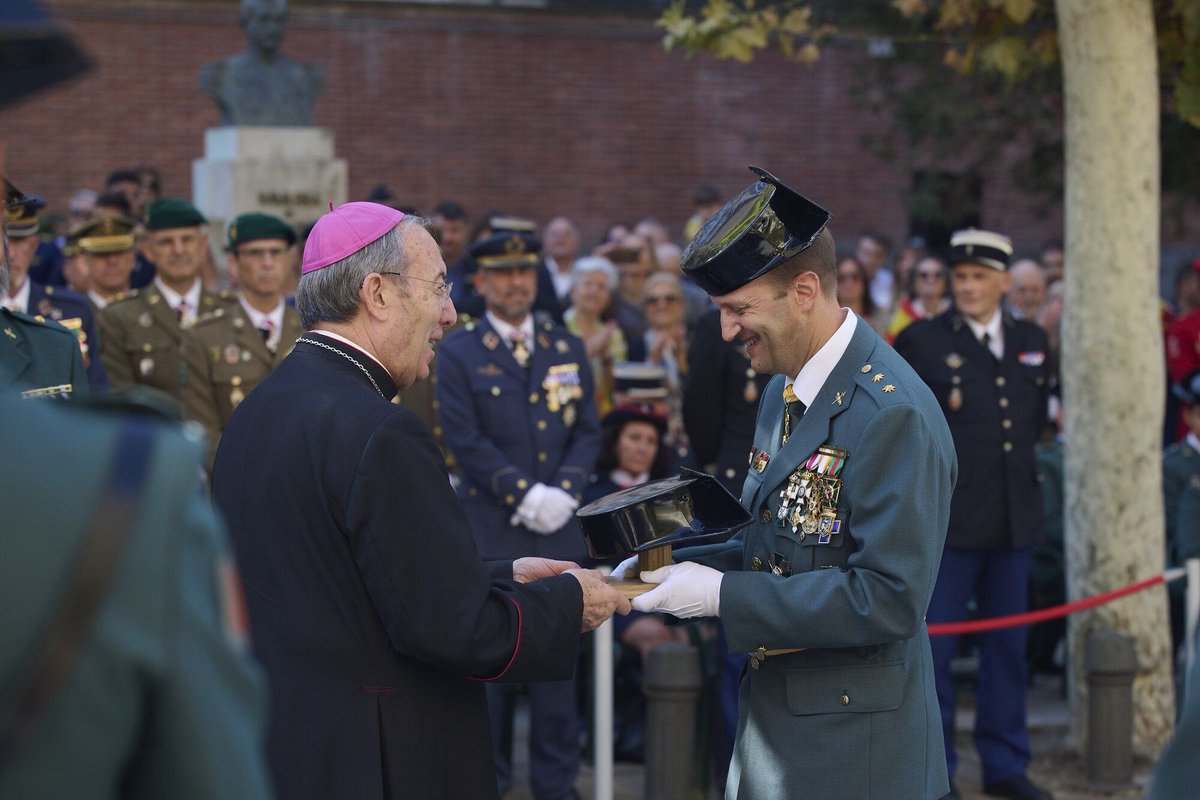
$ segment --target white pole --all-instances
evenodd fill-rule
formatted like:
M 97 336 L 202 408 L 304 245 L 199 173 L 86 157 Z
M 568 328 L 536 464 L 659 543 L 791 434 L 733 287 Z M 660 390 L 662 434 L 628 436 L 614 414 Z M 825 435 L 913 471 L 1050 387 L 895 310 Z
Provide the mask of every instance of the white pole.
M 594 800 L 612 800 L 613 796 L 613 626 L 611 618 L 600 625 L 594 632 L 593 674 L 594 694 L 593 718 L 594 780 Z M 606 575 L 610 570 L 603 567 L 603 571 Z
M 1185 675 L 1190 674 L 1195 656 L 1197 624 L 1200 613 L 1200 558 L 1189 558 L 1185 563 L 1187 577 L 1185 601 L 1186 615 L 1186 657 L 1187 671 Z M 1196 689 L 1189 687 L 1185 685 L 1185 696 L 1187 691 Z

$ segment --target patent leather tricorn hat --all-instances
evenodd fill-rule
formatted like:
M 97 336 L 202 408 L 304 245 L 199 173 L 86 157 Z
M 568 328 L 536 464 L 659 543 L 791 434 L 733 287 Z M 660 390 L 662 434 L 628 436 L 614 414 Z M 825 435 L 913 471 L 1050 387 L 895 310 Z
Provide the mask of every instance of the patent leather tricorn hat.
M 679 546 L 725 540 L 752 521 L 750 513 L 712 476 L 684 469 L 680 475 L 646 483 L 608 495 L 579 509 L 577 513 L 591 558 L 623 558 L 633 553 L 668 544 Z
M 688 246 L 682 257 L 681 266 L 685 274 L 710 295 L 719 296 L 727 294 L 765 274 L 812 245 L 831 217 L 831 213 L 794 191 L 765 170 L 750 165 L 750 170 L 759 176 L 759 180 L 728 202 L 707 221 Z

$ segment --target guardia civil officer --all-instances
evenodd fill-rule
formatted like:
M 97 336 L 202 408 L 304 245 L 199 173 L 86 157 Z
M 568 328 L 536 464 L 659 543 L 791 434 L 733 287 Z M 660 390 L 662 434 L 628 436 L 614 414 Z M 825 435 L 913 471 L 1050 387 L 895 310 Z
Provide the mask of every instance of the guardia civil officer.
M 70 290 L 33 281 L 31 270 L 39 245 L 38 229 L 41 209 L 46 205 L 40 197 L 24 194 L 6 180 L 6 229 L 8 249 L 9 289 L 0 302 L 13 310 L 55 321 L 73 332 L 78 341 L 90 388 L 96 391 L 107 390 L 107 376 L 98 353 L 94 315 L 84 297 Z
M 271 796 L 263 752 L 265 693 L 260 671 L 249 658 L 237 577 L 220 524 L 197 485 L 200 446 L 158 419 L 114 408 L 106 415 L 77 404 L 50 404 L 15 400 L 0 392 L 0 440 L 21 458 L 0 458 L 0 504 L 6 521 L 0 528 L 0 640 L 0 800 L 108 799 L 263 800 Z M 71 502 L 64 502 L 63 487 L 70 487 Z
M 287 356 L 303 331 L 297 311 L 284 302 L 284 293 L 293 272 L 296 236 L 292 227 L 282 220 L 260 212 L 239 215 L 228 227 L 228 269 L 239 285 L 238 303 L 219 307 L 200 317 L 193 326 L 184 332 L 183 349 L 186 377 L 180 394 L 186 416 L 202 424 L 209 433 L 209 463 L 210 468 L 221 434 L 233 410 L 258 383 Z
M 595 410 L 593 381 L 582 341 L 546 316 L 531 312 L 542 264 L 539 241 L 527 233 L 505 231 L 473 244 L 476 289 L 487 305 L 482 318 L 447 337 L 439 351 L 438 398 L 446 444 L 455 457 L 463 479 L 458 489 L 480 553 L 486 559 L 532 556 L 580 560 L 586 550 L 574 515 L 598 453 L 600 437 Z M 532 720 L 530 742 L 531 782 L 535 799 L 548 800 L 570 797 L 580 764 L 579 724 L 573 679 L 529 685 Z M 512 692 L 488 685 L 499 789 L 502 796 L 512 782 L 507 713 Z
M 755 520 L 727 543 L 677 550 L 676 564 L 641 575 L 659 586 L 634 601 L 634 608 L 685 617 L 720 616 L 731 649 L 750 655 L 741 685 L 738 727 L 725 797 L 738 800 L 803 797 L 904 800 L 936 800 L 948 791 L 925 614 L 943 544 L 956 472 L 954 445 L 933 395 L 905 362 L 861 318 L 836 303 L 835 243 L 827 225 L 830 214 L 763 170 L 752 168 L 759 179 L 707 221 L 684 255 L 683 270 L 711 295 L 719 311 L 723 338 L 743 344 L 754 371 L 774 375 L 762 396 L 741 500 Z
M 146 213 L 144 253 L 157 267 L 154 281 L 143 289 L 134 290 L 109 304 L 99 315 L 105 366 L 114 389 L 140 383 L 161 390 L 178 400 L 186 377 L 181 351 L 183 330 L 191 326 L 200 315 L 233 303 L 234 297 L 227 292 L 215 293 L 205 290 L 200 279 L 200 272 L 207 256 L 208 239 L 204 229 L 206 220 L 194 206 L 179 198 L 164 198 L 150 203 Z
M 964 620 L 972 596 L 982 618 L 1026 612 L 1033 552 L 1042 539 L 1042 499 L 1036 471 L 1034 447 L 1046 425 L 1052 372 L 1046 335 L 1036 324 L 1014 319 L 1002 310 L 1013 246 L 1006 236 L 988 231 L 969 229 L 953 233 L 949 260 L 954 307 L 934 319 L 917 322 L 899 334 L 894 345 L 932 390 L 950 426 L 959 460 L 960 478 L 953 498 L 946 544 L 928 614 L 930 623 Z M 1032 783 L 1025 774 L 1031 757 L 1025 714 L 1026 690 L 1026 629 L 1018 627 L 984 633 L 980 638 L 980 662 L 976 687 L 975 741 L 982 763 L 985 794 L 1018 800 L 1047 800 L 1052 794 Z M 957 762 L 954 744 L 955 691 L 949 670 L 958 638 L 946 635 L 932 640 L 949 773 L 953 776 Z

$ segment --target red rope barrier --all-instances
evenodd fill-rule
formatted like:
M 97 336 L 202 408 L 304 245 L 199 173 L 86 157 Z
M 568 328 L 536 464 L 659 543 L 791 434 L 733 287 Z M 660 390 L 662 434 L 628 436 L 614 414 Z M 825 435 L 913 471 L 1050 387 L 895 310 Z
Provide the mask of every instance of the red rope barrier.
M 1161 574 L 1148 579 L 1081 600 L 1036 611 L 987 619 L 948 623 L 936 623 L 928 625 L 928 631 L 930 636 L 976 633 L 1036 623 L 1064 616 L 1103 604 L 1110 601 L 1165 582 L 1168 576 Z M 1172 575 L 1172 580 L 1182 575 Z

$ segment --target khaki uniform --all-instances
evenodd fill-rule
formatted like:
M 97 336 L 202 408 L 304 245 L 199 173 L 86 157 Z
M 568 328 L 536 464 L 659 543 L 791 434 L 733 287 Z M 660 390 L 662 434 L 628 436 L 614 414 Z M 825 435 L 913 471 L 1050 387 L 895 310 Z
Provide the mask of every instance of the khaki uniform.
M 136 384 L 151 386 L 179 399 L 186 374 L 181 352 L 183 331 L 174 311 L 153 284 L 141 290 L 134 290 L 115 300 L 99 313 L 103 360 L 113 390 Z M 214 293 L 202 290 L 198 314 L 203 315 L 236 302 L 235 296 L 229 292 Z
M 209 433 L 209 455 L 207 464 L 211 466 L 221 434 L 234 410 L 249 392 L 291 352 L 295 342 L 304 332 L 299 316 L 294 308 L 286 306 L 276 352 L 272 353 L 241 305 L 236 303 L 213 310 L 199 319 L 184 333 L 182 346 L 185 380 L 179 394 L 186 417 L 202 424 Z

